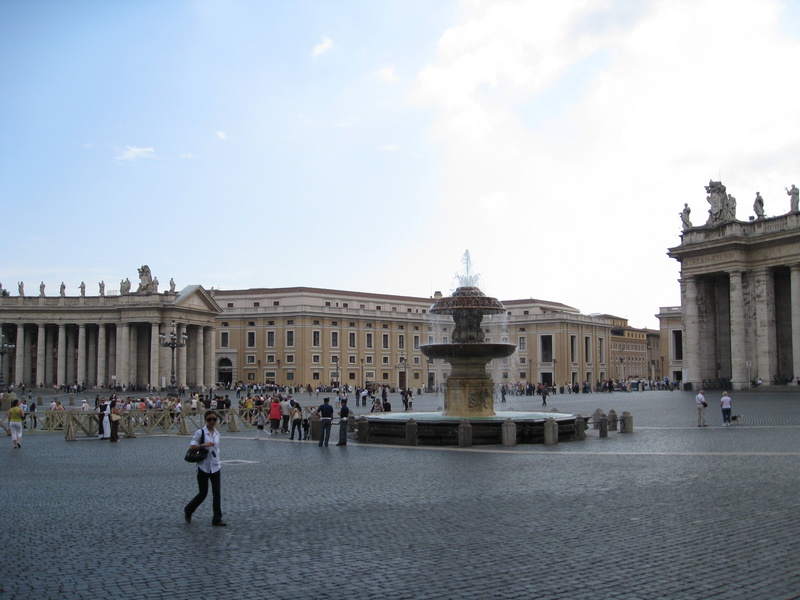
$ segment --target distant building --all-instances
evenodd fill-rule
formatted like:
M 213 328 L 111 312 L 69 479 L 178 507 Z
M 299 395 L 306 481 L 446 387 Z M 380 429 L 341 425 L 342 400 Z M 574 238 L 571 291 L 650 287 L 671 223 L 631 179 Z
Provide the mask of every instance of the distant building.
M 216 378 L 223 383 L 271 383 L 296 386 L 387 385 L 391 387 L 433 390 L 446 383 L 450 366 L 442 360 L 428 360 L 419 349 L 422 345 L 448 342 L 453 326 L 449 318 L 429 314 L 428 309 L 441 294 L 426 298 L 304 287 L 215 291 L 214 298 L 223 312 L 217 319 Z M 517 350 L 510 358 L 492 361 L 489 366 L 497 382 L 515 385 L 593 381 L 609 377 L 608 344 L 612 325 L 607 319 L 583 315 L 576 309 L 560 303 L 531 299 L 503 301 L 507 314 L 484 319 L 487 341 L 517 344 Z
M 659 379 L 667 378 L 671 381 L 682 381 L 684 365 L 683 342 L 684 336 L 681 307 L 661 307 L 657 316 L 660 326 L 659 352 L 655 354 L 654 358 L 660 367 Z
M 653 357 L 654 346 L 659 346 L 659 331 L 642 328 L 635 328 L 630 326 L 627 319 L 607 314 L 596 315 L 611 322 L 612 326 L 610 333 L 610 378 L 620 381 L 637 380 L 641 379 L 654 380 L 660 377 Z

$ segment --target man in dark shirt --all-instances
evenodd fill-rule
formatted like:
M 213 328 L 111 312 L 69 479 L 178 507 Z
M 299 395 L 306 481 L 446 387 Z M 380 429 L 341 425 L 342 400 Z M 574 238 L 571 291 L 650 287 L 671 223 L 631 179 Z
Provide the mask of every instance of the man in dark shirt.
M 339 435 L 339 440 L 336 446 L 343 446 L 347 445 L 347 433 L 350 410 L 347 406 L 347 398 L 341 400 L 341 407 L 339 413 L 340 418 Z
M 332 420 L 334 413 L 334 409 L 330 404 L 330 398 L 325 397 L 323 403 L 318 409 L 318 413 L 321 418 L 321 422 L 319 446 L 328 446 L 331 430 Z

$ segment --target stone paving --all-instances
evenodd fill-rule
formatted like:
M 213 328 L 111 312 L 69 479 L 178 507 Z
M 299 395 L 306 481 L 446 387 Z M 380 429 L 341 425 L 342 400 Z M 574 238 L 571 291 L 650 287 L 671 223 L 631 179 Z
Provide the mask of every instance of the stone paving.
M 800 491 L 800 393 L 734 392 L 734 414 L 743 414 L 742 424 L 722 429 L 717 392 L 709 393 L 708 428 L 695 428 L 694 393 L 637 392 L 550 397 L 547 404 L 562 411 L 589 414 L 597 408 L 633 411 L 635 433 L 601 439 L 590 429 L 588 440 L 554 446 L 483 447 L 474 449 L 364 446 L 319 448 L 314 442 L 291 442 L 284 435 L 254 442 L 253 432 L 223 433 L 223 509 L 228 528 L 211 528 L 211 498 L 196 512 L 193 524 L 183 523 L 182 508 L 195 492 L 194 468 L 181 459 L 189 440 L 184 436 L 140 436 L 114 445 L 89 438 L 67 443 L 60 434 L 24 434 L 22 450 L 13 450 L 10 437 L 0 441 L 1 550 L 0 599 L 340 599 L 594 599 L 742 599 L 787 600 L 800 597 L 798 499 Z M 497 409 L 539 410 L 536 399 L 512 397 Z M 414 410 L 433 410 L 442 399 L 433 395 L 415 399 Z M 299 395 L 302 405 L 316 404 L 318 400 Z

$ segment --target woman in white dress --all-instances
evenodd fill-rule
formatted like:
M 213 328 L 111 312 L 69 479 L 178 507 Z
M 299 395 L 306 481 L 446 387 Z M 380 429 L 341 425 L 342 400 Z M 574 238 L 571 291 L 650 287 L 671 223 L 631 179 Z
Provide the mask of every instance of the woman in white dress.
M 111 435 L 111 429 L 109 416 L 111 412 L 110 405 L 106 398 L 101 398 L 98 408 L 100 422 L 99 439 L 110 439 Z

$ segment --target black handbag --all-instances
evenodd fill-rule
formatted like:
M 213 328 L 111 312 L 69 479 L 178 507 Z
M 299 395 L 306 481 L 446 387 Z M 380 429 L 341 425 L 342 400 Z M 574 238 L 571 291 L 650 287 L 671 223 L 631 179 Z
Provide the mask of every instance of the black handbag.
M 184 456 L 184 460 L 191 463 L 198 463 L 202 461 L 207 457 L 208 453 L 208 448 L 201 445 L 204 443 L 204 431 L 202 431 L 201 436 L 200 447 L 194 448 L 189 448 Z

